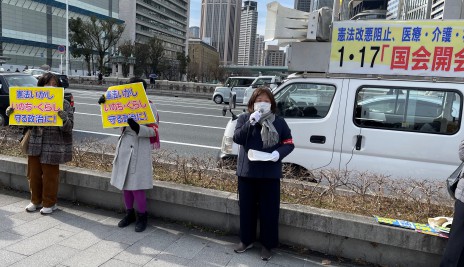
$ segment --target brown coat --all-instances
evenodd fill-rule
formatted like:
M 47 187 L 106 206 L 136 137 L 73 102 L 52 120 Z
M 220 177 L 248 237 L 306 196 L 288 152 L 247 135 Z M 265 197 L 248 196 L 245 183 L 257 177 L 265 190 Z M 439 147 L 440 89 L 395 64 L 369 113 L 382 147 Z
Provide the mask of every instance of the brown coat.
M 40 163 L 45 164 L 62 164 L 72 160 L 72 142 L 73 116 L 73 111 L 71 106 L 68 101 L 64 100 L 64 109 L 68 114 L 68 118 L 66 122 L 64 122 L 62 127 L 51 127 L 47 126 L 43 127 L 31 127 L 32 130 L 29 142 L 27 153 L 28 156 L 40 156 Z

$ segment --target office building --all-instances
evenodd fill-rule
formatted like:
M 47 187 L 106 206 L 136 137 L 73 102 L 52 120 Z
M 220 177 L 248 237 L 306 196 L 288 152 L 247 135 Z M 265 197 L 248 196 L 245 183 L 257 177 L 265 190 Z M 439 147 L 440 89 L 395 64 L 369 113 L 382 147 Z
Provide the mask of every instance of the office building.
M 238 60 L 237 65 L 250 66 L 255 64 L 255 55 L 254 57 L 255 49 L 255 44 L 257 25 L 258 15 L 257 6 L 257 2 L 253 1 L 244 1 L 244 6 L 242 7 L 240 25 L 240 34 L 238 50 Z
M 189 0 L 119 0 L 120 19 L 124 20 L 126 24 L 125 30 L 121 39 L 123 41 L 128 41 L 142 43 L 146 43 L 150 38 L 155 37 L 163 41 L 163 45 L 165 49 L 164 56 L 167 58 L 175 59 L 178 52 L 186 52 L 188 24 L 189 4 Z
M 200 38 L 203 40 L 210 37 L 211 45 L 216 48 L 220 56 L 221 64 L 225 65 L 236 64 L 238 57 L 238 49 L 241 8 L 242 0 L 222 0 L 216 1 L 206 0 L 202 0 L 201 20 L 200 31 Z
M 389 0 L 387 6 L 387 10 L 386 19 L 389 20 L 400 20 L 402 17 L 402 13 L 404 0 Z
M 197 26 L 193 26 L 189 28 L 189 38 L 192 39 L 199 39 L 200 37 L 200 28 Z
M 445 0 L 432 0 L 431 15 L 431 19 L 443 19 L 444 12 L 445 8 Z
M 206 82 L 210 80 L 212 72 L 219 67 L 219 54 L 215 48 L 199 39 L 189 39 L 189 45 L 188 49 L 189 53 L 190 63 L 193 68 L 189 72 L 196 72 L 188 74 L 195 76 L 198 81 L 202 82 Z
M 255 44 L 254 61 L 255 65 L 259 66 L 263 66 L 264 64 L 264 51 L 265 47 L 264 36 L 262 35 L 257 34 L 255 38 Z
M 333 0 L 312 0 L 311 2 L 311 6 L 310 11 L 314 11 L 319 9 L 323 7 L 327 7 L 333 9 Z
M 311 8 L 311 0 L 295 0 L 294 5 L 294 9 L 301 10 L 299 11 L 309 12 Z
M 421 20 L 430 19 L 431 15 L 432 0 L 405 0 L 404 5 L 404 19 L 407 20 Z
M 2 48 L 0 52 L 3 56 L 8 58 L 7 62 L 3 64 L 2 69 L 13 71 L 17 68 L 21 71 L 26 68 L 37 68 L 43 65 L 49 65 L 53 71 L 59 71 L 61 63 L 61 55 L 58 51 L 58 46 L 66 46 L 66 6 L 65 1 L 22 0 L 23 1 L 2 1 L 0 8 L 1 27 L 0 28 L 0 44 Z M 92 16 L 102 19 L 115 18 L 118 22 L 123 23 L 119 18 L 119 9 L 118 0 L 102 0 L 98 1 L 84 0 L 74 0 L 69 2 L 69 18 L 80 18 L 87 21 Z M 75 75 L 83 75 L 83 71 L 87 68 L 83 59 L 75 59 L 70 56 L 70 74 Z M 63 54 L 63 72 L 65 72 L 65 57 Z
M 278 49 L 280 48 L 276 45 L 268 45 L 265 51 L 265 66 L 285 66 L 285 52 L 281 50 Z

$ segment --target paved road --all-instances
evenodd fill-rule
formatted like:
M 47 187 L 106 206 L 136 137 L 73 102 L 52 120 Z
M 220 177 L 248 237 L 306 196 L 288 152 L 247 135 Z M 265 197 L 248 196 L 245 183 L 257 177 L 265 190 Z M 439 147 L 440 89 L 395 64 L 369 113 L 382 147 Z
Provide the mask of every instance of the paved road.
M 159 111 L 160 117 L 160 135 L 162 144 L 162 148 L 175 152 L 181 155 L 212 157 L 216 157 L 219 152 L 225 127 L 229 117 L 222 117 L 222 105 L 217 105 L 212 100 L 149 95 L 149 99 L 155 103 Z M 68 89 L 65 91 L 73 93 L 76 107 L 74 133 L 76 143 L 86 138 L 95 139 L 111 144 L 116 144 L 120 129 L 102 129 L 100 110 L 97 101 L 102 92 L 82 90 Z

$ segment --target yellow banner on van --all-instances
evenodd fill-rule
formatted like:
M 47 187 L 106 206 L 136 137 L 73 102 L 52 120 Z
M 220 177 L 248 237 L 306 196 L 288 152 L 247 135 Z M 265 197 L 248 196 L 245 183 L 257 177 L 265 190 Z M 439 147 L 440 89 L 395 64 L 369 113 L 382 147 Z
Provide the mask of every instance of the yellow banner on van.
M 102 122 L 103 128 L 107 128 L 128 126 L 127 119 L 132 118 L 140 124 L 146 124 L 155 123 L 155 119 L 148 99 L 142 83 L 134 83 L 109 87 L 105 94 L 106 99 L 105 103 L 101 105 Z
M 58 115 L 58 110 L 63 110 L 64 92 L 64 88 L 50 87 L 10 87 L 9 94 L 10 106 L 14 107 L 14 113 L 9 116 L 9 125 L 36 126 L 62 126 L 63 124 L 62 120 Z
M 329 70 L 332 73 L 403 75 L 444 77 L 464 77 L 464 22 L 456 20 L 440 21 L 436 20 L 406 21 L 359 21 L 352 21 L 334 22 Z

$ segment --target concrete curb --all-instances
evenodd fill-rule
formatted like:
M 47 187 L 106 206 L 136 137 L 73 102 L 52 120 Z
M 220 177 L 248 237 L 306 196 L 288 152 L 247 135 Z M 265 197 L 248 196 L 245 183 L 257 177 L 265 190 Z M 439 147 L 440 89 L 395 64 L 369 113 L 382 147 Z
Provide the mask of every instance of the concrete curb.
M 413 231 L 376 224 L 373 218 L 298 205 L 282 204 L 280 214 L 280 229 L 279 238 L 281 243 L 303 246 L 315 251 L 387 266 L 438 266 L 446 243 L 446 239 L 417 233 Z M 148 190 L 148 206 L 150 214 L 157 216 L 183 221 L 218 229 L 232 233 L 238 233 L 239 227 L 239 213 L 236 194 L 232 193 L 189 186 L 159 181 L 155 181 L 153 190 Z M 60 198 L 96 205 L 103 208 L 116 209 L 123 209 L 122 194 L 109 184 L 110 177 L 109 173 L 61 165 L 60 170 Z M 17 190 L 28 191 L 28 184 L 26 176 L 26 160 L 22 158 L 0 155 L 0 184 Z

